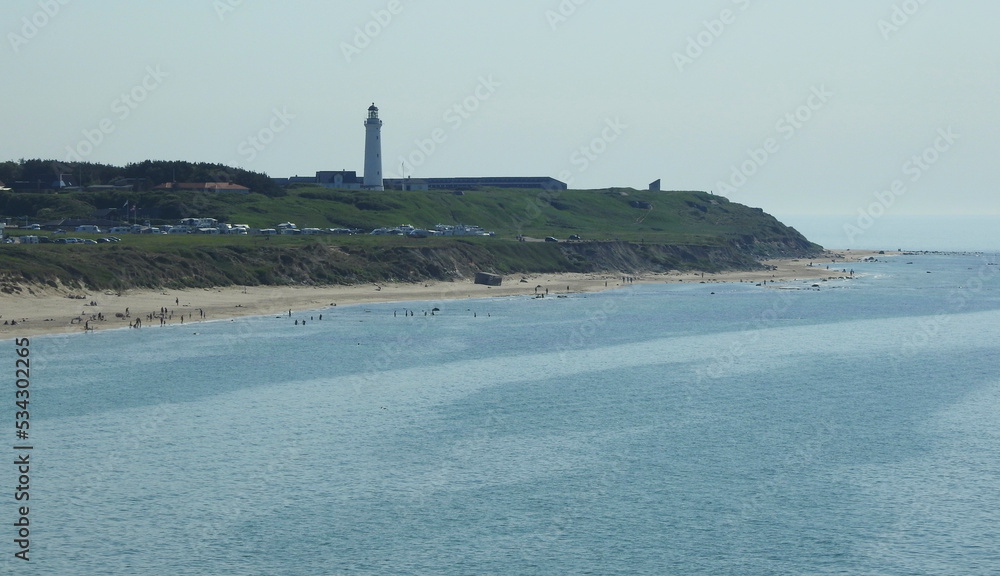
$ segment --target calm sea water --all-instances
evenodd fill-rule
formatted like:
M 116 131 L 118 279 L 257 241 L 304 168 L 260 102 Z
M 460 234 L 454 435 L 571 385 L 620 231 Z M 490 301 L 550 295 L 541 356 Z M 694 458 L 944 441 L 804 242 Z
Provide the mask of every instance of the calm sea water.
M 798 215 L 780 215 L 779 220 L 795 228 L 812 241 L 829 248 L 842 249 L 948 251 L 953 252 L 995 250 L 1000 246 L 1000 215 L 960 216 L 941 215 L 929 216 L 900 215 L 888 213 L 878 218 L 867 219 L 859 213 L 851 215 L 834 216 Z
M 1 564 L 16 574 L 326 575 L 333 574 L 984 574 L 1000 572 L 1000 273 L 994 255 L 896 257 L 885 262 L 852 265 L 863 277 L 852 282 L 790 283 L 771 289 L 749 285 L 645 285 L 602 294 L 346 307 L 297 314 L 294 319 L 325 316 L 296 327 L 287 316 L 33 339 L 31 564 L 13 560 L 13 529 L 7 519 Z M 13 518 L 14 500 L 6 496 L 2 519 Z

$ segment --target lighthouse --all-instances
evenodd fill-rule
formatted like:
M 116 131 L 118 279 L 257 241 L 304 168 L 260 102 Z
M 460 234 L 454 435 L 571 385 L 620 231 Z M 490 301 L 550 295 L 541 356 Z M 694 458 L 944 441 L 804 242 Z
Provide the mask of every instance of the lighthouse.
M 363 188 L 371 190 L 384 190 L 383 185 L 380 132 L 382 124 L 378 114 L 378 109 L 373 103 L 368 111 L 368 116 L 365 122 L 366 132 L 364 175 Z

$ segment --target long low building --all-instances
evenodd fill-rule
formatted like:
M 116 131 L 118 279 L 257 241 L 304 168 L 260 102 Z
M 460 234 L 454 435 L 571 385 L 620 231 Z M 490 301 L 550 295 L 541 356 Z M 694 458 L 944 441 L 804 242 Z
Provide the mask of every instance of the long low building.
M 553 190 L 567 190 L 567 184 L 550 177 L 475 177 L 471 178 L 432 178 L 410 179 L 384 179 L 384 189 L 405 190 L 466 190 L 482 188 L 538 189 Z
M 567 190 L 567 184 L 549 177 L 487 177 L 483 178 L 425 178 L 383 179 L 384 189 L 413 191 L 428 190 L 472 190 L 482 188 L 539 189 L 552 190 Z M 280 186 L 287 186 L 291 184 L 313 184 L 329 188 L 358 190 L 362 188 L 363 179 L 353 171 L 322 171 L 316 173 L 316 177 L 307 177 L 297 176 L 289 178 L 273 178 L 274 182 Z
M 153 190 L 160 191 L 165 191 L 176 190 L 218 193 L 223 192 L 229 193 L 248 194 L 251 190 L 246 187 L 232 183 L 224 182 L 208 182 L 178 183 L 168 182 L 153 187 Z

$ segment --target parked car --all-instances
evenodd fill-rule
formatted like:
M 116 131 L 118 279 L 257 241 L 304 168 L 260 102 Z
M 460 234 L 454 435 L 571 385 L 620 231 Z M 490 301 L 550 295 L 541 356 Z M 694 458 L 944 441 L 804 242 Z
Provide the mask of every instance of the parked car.
M 559 242 L 559 240 L 554 237 L 549 236 L 544 239 L 546 243 L 547 242 Z

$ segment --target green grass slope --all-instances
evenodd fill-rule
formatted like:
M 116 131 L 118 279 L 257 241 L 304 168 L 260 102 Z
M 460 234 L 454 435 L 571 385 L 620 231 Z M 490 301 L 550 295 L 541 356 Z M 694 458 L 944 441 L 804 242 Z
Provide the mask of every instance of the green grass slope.
M 300 188 L 279 199 L 261 195 L 77 193 L 70 195 L 1 194 L 0 209 L 12 205 L 32 217 L 31 210 L 59 210 L 66 217 L 87 218 L 94 209 L 121 206 L 126 200 L 160 212 L 166 222 L 191 215 L 268 228 L 289 220 L 300 227 L 369 229 L 404 224 L 430 228 L 437 224 L 474 224 L 496 233 L 495 238 L 412 238 L 363 236 L 261 237 L 170 235 L 124 235 L 121 245 L 0 245 L 0 278 L 10 287 L 18 282 L 55 283 L 101 288 L 251 284 L 328 284 L 391 280 L 413 281 L 460 277 L 480 269 L 502 273 L 576 271 L 714 270 L 753 268 L 759 258 L 782 256 L 805 257 L 822 249 L 765 213 L 704 192 L 657 192 L 620 189 L 590 191 L 472 190 L 459 195 L 449 192 L 374 192 Z M 571 243 L 516 242 L 520 234 L 535 238 L 580 236 L 584 241 Z

